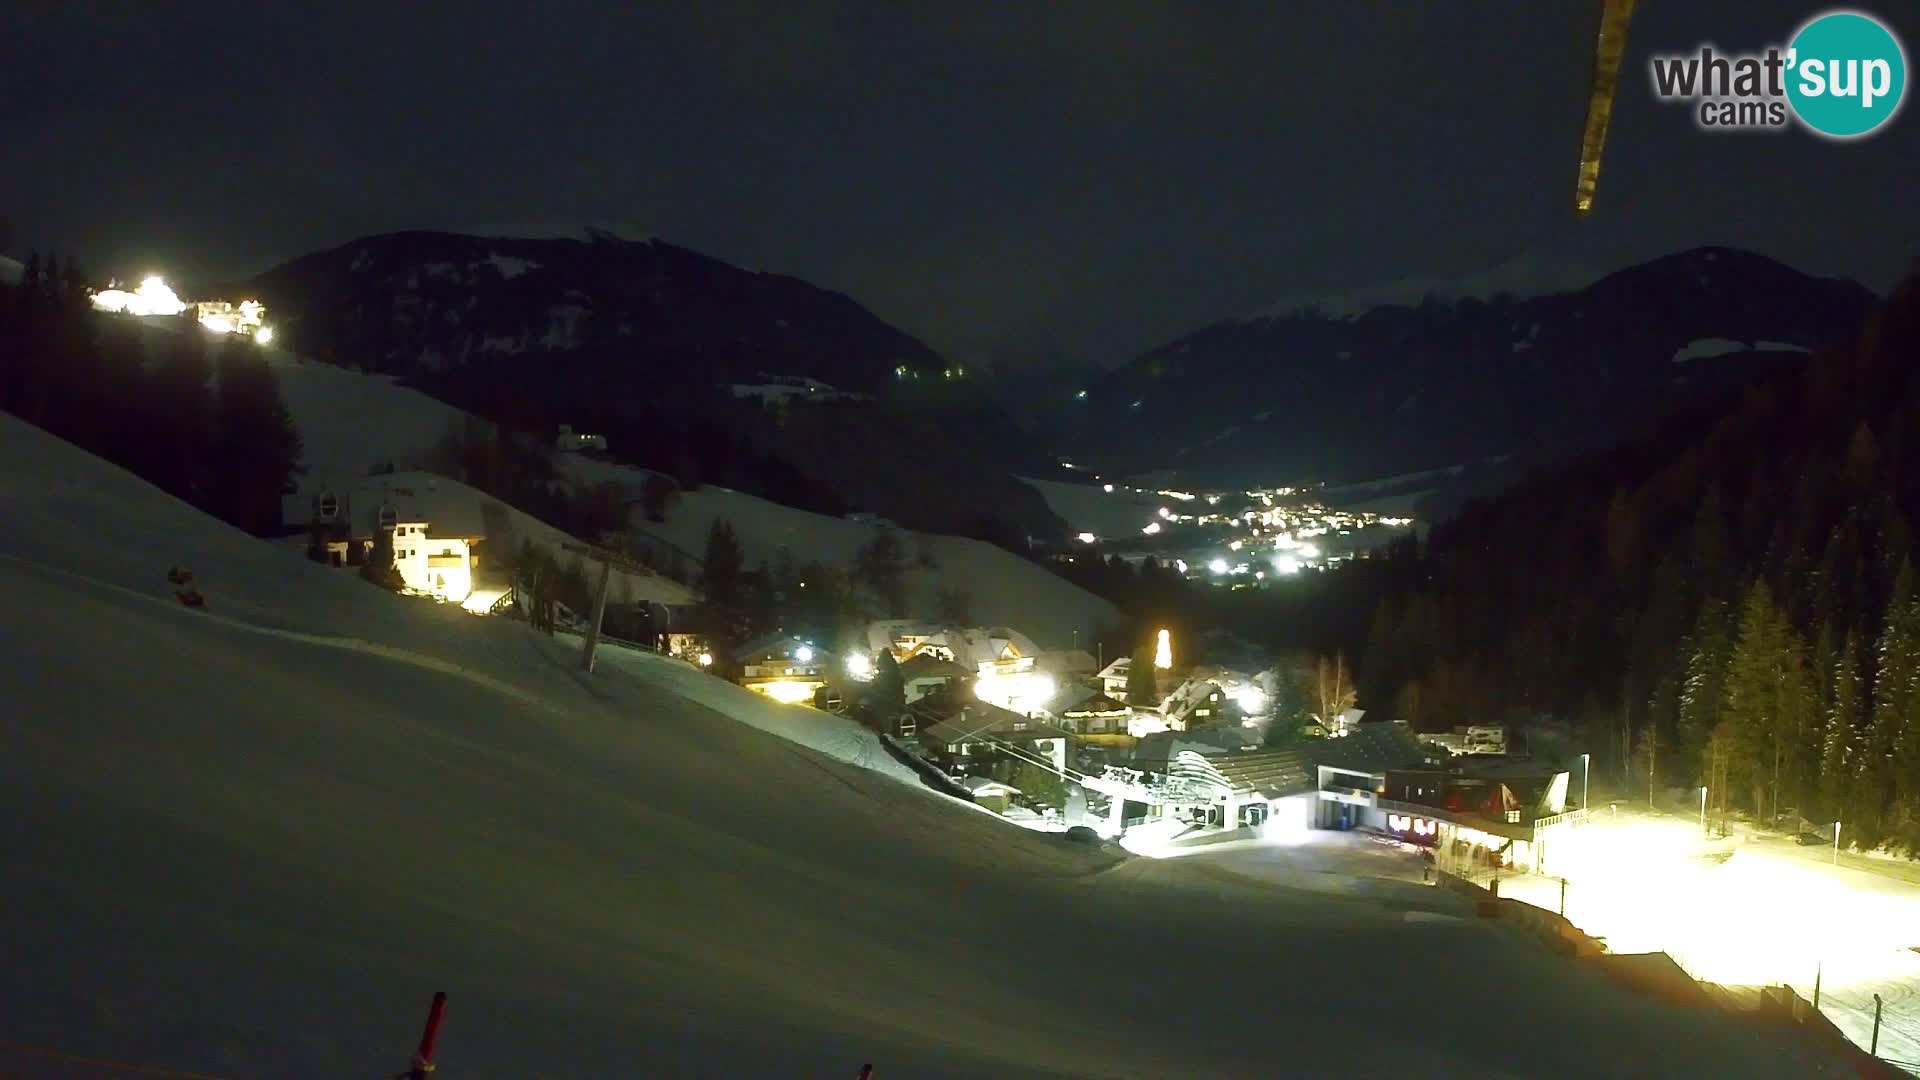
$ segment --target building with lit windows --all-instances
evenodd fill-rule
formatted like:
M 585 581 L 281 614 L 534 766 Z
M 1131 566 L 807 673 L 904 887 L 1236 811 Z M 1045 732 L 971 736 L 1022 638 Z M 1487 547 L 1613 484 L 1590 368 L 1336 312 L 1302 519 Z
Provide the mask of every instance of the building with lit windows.
M 486 535 L 477 504 L 468 509 L 461 499 L 439 498 L 438 479 L 423 473 L 374 478 L 341 489 L 325 488 L 309 496 L 291 496 L 283 500 L 283 520 L 308 532 L 296 540 L 317 560 L 336 567 L 362 566 L 382 533 L 391 538 L 395 565 L 407 591 L 454 603 L 464 603 L 473 591 L 478 549 Z
M 1314 823 L 1324 828 L 1371 828 L 1433 850 L 1441 867 L 1467 874 L 1513 868 L 1540 870 L 1553 835 L 1585 819 L 1585 810 L 1567 811 L 1568 771 L 1528 760 L 1462 759 L 1419 745 L 1402 724 L 1363 725 L 1349 737 L 1327 741 L 1315 752 L 1320 802 Z
M 733 657 L 741 671 L 740 686 L 785 704 L 799 704 L 813 701 L 816 692 L 826 687 L 835 677 L 837 659 L 835 655 L 798 637 L 776 634 L 753 641 L 735 652 Z

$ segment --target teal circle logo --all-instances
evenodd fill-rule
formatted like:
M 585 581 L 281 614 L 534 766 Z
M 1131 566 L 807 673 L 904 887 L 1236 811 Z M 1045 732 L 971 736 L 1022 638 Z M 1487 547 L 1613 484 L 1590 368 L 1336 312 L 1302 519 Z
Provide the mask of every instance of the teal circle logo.
M 1836 139 L 1850 139 L 1866 135 L 1885 125 L 1899 111 L 1905 94 L 1906 58 L 1900 42 L 1884 24 L 1870 16 L 1850 11 L 1835 11 L 1817 17 L 1802 27 L 1790 43 L 1787 96 L 1799 120 L 1817 134 Z

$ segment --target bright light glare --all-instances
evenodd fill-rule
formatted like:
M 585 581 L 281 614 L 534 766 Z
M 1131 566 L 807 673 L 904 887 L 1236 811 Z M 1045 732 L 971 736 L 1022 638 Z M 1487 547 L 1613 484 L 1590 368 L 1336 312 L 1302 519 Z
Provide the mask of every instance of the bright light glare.
M 1282 557 L 1275 560 L 1275 569 L 1282 574 L 1296 574 L 1301 571 L 1301 563 L 1293 557 Z
M 874 665 L 872 659 L 864 653 L 858 652 L 852 652 L 847 655 L 845 662 L 846 672 L 855 679 L 868 679 L 874 675 Z
M 274 332 L 273 328 L 268 326 L 262 326 L 256 332 L 255 337 L 258 343 L 264 345 L 269 343 L 273 340 Z
M 1144 527 L 1142 531 L 1148 535 L 1153 535 L 1161 532 L 1161 526 L 1157 521 Z
M 697 663 L 703 667 L 710 667 L 713 663 L 713 658 L 711 654 L 707 652 L 701 652 L 697 658 Z
M 1097 542 L 1097 536 L 1090 532 L 1082 532 L 1077 535 L 1077 539 L 1083 543 L 1091 544 Z
M 1316 545 L 1310 544 L 1300 544 L 1298 551 L 1300 557 L 1306 559 L 1311 559 L 1318 558 L 1321 554 L 1320 550 Z
M 1224 575 L 1228 573 L 1230 568 L 1226 560 L 1220 558 L 1216 558 L 1209 563 L 1209 570 L 1216 575 Z
M 1267 695 L 1258 687 L 1250 684 L 1237 689 L 1234 694 L 1234 699 L 1243 712 L 1252 715 L 1258 715 L 1265 712 L 1267 704 Z
M 1166 629 L 1160 629 L 1157 634 L 1155 658 L 1154 662 L 1156 667 L 1162 669 L 1170 669 L 1172 665 L 1172 658 L 1170 642 L 1170 632 Z
M 1173 515 L 1169 508 L 1161 507 L 1158 511 L 1158 516 L 1164 520 L 1170 520 Z
M 797 704 L 811 701 L 814 695 L 816 684 L 797 682 L 773 682 L 760 685 L 757 689 L 774 700 L 786 704 Z
M 170 316 L 180 314 L 187 307 L 159 276 L 149 276 L 134 292 L 112 289 L 92 294 L 91 300 L 96 309 L 142 316 Z
M 1114 485 L 1110 483 L 1102 485 L 1105 493 L 1112 493 L 1114 490 Z
M 1871 1006 L 1857 1003 L 1891 983 L 1905 984 L 1920 973 L 1920 962 L 1909 949 L 1920 917 L 1920 900 L 1911 887 L 1802 857 L 1790 850 L 1702 840 L 1694 815 L 1660 818 L 1600 815 L 1548 844 L 1546 875 L 1524 875 L 1502 880 L 1502 893 L 1553 910 L 1560 902 L 1559 876 L 1567 877 L 1566 914 L 1575 925 L 1605 940 L 1611 952 L 1666 951 L 1697 978 L 1728 985 L 1768 985 L 1787 981 L 1809 996 L 1815 971 L 1824 971 L 1824 992 L 1845 1009 L 1866 1009 L 1862 1027 L 1870 1023 Z
M 200 317 L 199 322 L 202 327 L 215 333 L 230 334 L 236 330 L 236 324 L 232 316 L 213 314 L 207 314 Z
M 984 673 L 976 681 L 974 687 L 975 696 L 981 701 L 1017 712 L 1026 712 L 1044 707 L 1054 697 L 1058 687 L 1051 676 L 1038 672 Z
M 814 653 L 810 647 L 805 645 L 801 645 L 794 651 L 793 656 L 796 661 L 803 664 L 809 663 L 813 659 Z

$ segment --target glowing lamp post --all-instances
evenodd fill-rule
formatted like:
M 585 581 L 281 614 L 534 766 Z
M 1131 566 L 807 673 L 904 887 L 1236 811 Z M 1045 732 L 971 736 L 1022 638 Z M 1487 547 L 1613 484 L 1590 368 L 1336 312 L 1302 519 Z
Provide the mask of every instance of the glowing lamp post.
M 1590 805 L 1589 799 L 1590 793 L 1590 753 L 1583 753 L 1583 790 L 1582 809 L 1586 810 Z
M 1837 820 L 1834 825 L 1833 865 L 1837 866 L 1837 861 L 1840 844 L 1840 835 L 1842 822 Z
M 1706 811 L 1707 805 L 1708 787 L 1703 785 L 1700 790 L 1701 796 L 1700 826 L 1703 836 L 1706 831 Z
M 1157 636 L 1154 664 L 1156 668 L 1167 670 L 1171 668 L 1172 662 L 1170 639 L 1170 632 L 1166 629 L 1159 629 Z

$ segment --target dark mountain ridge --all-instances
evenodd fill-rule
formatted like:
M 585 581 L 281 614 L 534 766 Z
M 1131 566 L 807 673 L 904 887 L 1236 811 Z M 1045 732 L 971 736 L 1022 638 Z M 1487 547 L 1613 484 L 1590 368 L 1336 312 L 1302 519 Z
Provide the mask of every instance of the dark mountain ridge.
M 1709 246 L 1619 270 L 1575 291 L 1527 297 L 1502 294 L 1381 306 L 1349 315 L 1308 309 L 1277 316 L 1221 322 L 1151 351 L 1091 384 L 1069 428 L 1097 466 L 1110 473 L 1172 467 L 1193 482 L 1348 482 L 1505 456 L 1541 464 L 1610 441 L 1624 426 L 1766 370 L 1801 363 L 1807 352 L 1846 338 L 1873 303 L 1873 293 L 1851 281 L 1816 278 L 1751 252 Z

